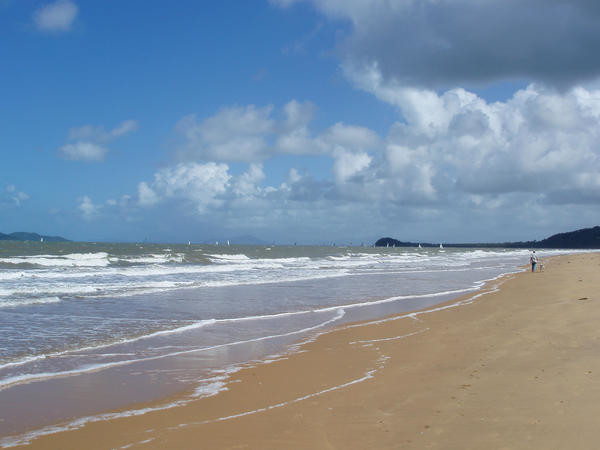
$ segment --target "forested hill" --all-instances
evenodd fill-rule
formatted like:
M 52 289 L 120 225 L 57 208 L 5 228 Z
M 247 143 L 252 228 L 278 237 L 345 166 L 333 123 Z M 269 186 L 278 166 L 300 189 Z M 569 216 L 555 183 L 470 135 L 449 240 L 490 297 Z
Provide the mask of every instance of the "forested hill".
M 594 226 L 596 227 L 582 229 L 570 232 L 556 234 L 537 243 L 537 247 L 542 248 L 600 248 L 600 226 Z
M 595 249 L 600 248 L 600 225 L 595 227 L 582 229 L 574 231 L 556 234 L 545 239 L 538 241 L 505 242 L 503 243 L 442 243 L 446 247 L 492 247 L 515 248 L 558 248 L 581 249 Z M 389 237 L 379 239 L 374 245 L 378 247 L 416 247 L 420 245 L 423 247 L 439 247 L 440 243 L 424 243 L 404 242 Z
M 41 235 L 36 233 L 22 232 L 15 232 L 8 234 L 0 233 L 0 241 L 41 241 L 43 237 L 44 242 L 69 242 L 69 240 L 59 236 L 51 236 Z

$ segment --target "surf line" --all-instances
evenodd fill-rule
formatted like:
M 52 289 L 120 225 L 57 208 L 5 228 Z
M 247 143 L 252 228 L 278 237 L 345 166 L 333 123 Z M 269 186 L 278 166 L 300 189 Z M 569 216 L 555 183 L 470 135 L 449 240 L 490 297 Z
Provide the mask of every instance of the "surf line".
M 364 376 L 339 385 L 334 386 L 318 392 L 305 395 L 289 401 L 279 403 L 256 409 L 214 419 L 185 424 L 181 424 L 177 427 L 168 427 L 169 431 L 190 426 L 202 425 L 230 420 L 260 413 L 283 407 L 297 403 L 335 391 L 372 379 L 379 370 L 383 368 L 388 357 L 382 355 L 379 360 L 376 368 L 368 371 Z M 476 299 L 485 295 L 499 291 L 499 287 L 504 281 L 500 281 L 488 290 L 478 293 L 464 300 L 445 306 L 385 319 L 341 327 L 341 329 L 345 329 L 379 323 L 411 317 L 411 318 L 421 314 L 427 314 L 433 312 L 457 307 L 473 303 Z M 369 341 L 354 341 L 349 344 L 376 342 L 388 340 L 399 339 L 422 333 L 427 331 L 431 328 L 426 328 L 406 335 Z M 501 278 L 501 276 L 493 279 L 494 280 Z
M 276 335 L 271 335 L 245 340 L 221 344 L 213 346 L 175 352 L 162 355 L 102 364 L 94 364 L 73 370 L 57 372 L 50 372 L 17 376 L 7 378 L 0 381 L 0 390 L 5 389 L 20 384 L 24 384 L 43 380 L 59 378 L 70 376 L 76 376 L 85 373 L 95 372 L 111 368 L 177 356 L 240 345 L 291 336 L 310 332 L 329 325 L 341 319 L 345 314 L 344 310 L 340 308 L 335 317 L 314 326 Z
M 468 298 L 446 305 L 419 311 L 412 312 L 377 320 L 342 326 L 338 329 L 346 329 L 362 327 L 394 321 L 409 318 L 420 322 L 418 316 L 472 304 L 477 299 L 486 295 L 498 292 L 501 285 L 514 277 L 514 273 L 510 273 L 499 276 L 486 281 L 494 281 L 498 280 L 497 284 L 492 285 L 489 289 L 483 290 Z M 506 276 L 506 278 L 501 278 Z

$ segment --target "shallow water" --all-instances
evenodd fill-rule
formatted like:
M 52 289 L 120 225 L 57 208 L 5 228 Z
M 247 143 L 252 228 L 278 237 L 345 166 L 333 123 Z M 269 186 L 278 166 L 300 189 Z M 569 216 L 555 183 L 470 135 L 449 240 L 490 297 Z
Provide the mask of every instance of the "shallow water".
M 220 387 L 209 382 L 215 371 L 232 370 L 233 366 L 285 351 L 288 346 L 306 336 L 349 321 L 373 318 L 429 306 L 480 288 L 485 281 L 516 270 L 528 261 L 527 250 L 481 249 L 451 249 L 228 246 L 188 245 L 58 243 L 0 243 L 0 390 L 0 435 L 13 434 L 27 429 L 165 396 L 186 389 L 199 388 L 205 395 Z M 560 253 L 547 250 L 542 257 Z

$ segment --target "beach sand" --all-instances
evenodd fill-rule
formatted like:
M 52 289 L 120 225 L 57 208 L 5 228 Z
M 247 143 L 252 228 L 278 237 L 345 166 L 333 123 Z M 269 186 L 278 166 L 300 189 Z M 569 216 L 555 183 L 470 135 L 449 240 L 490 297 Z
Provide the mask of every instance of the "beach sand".
M 600 253 L 559 256 L 546 261 L 543 272 L 510 275 L 489 284 L 484 290 L 424 311 L 377 322 L 344 326 L 300 346 L 298 351 L 276 361 L 243 368 L 228 378 L 226 391 L 182 406 L 139 416 L 91 423 L 77 430 L 56 433 L 33 440 L 30 448 L 58 449 L 111 448 L 359 449 L 372 448 L 393 449 L 585 449 L 598 448 L 600 395 Z

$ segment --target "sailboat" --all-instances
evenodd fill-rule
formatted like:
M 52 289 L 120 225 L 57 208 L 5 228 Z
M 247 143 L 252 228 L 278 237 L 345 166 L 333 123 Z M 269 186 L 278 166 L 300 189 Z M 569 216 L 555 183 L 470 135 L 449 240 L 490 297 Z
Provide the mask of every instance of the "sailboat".
M 442 249 L 444 248 L 442 244 L 441 242 L 439 248 Z
M 418 244 L 418 248 L 421 249 L 422 248 L 421 244 Z

